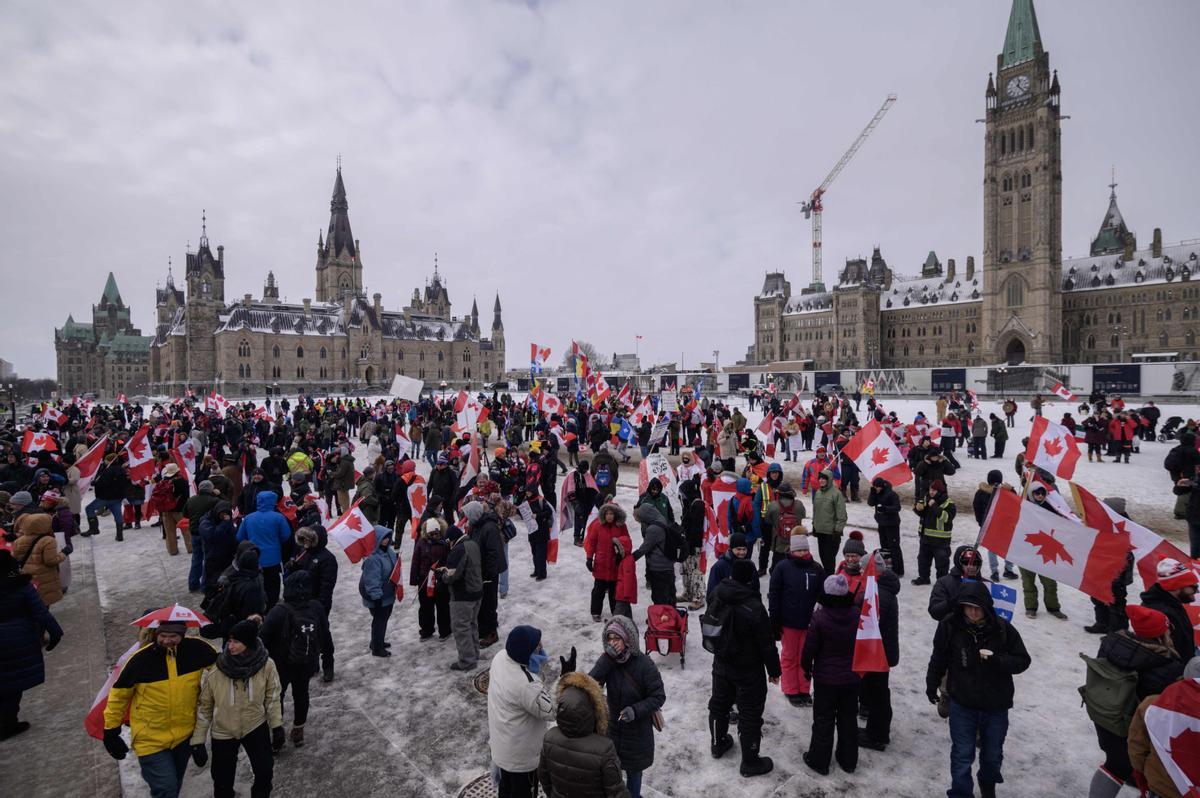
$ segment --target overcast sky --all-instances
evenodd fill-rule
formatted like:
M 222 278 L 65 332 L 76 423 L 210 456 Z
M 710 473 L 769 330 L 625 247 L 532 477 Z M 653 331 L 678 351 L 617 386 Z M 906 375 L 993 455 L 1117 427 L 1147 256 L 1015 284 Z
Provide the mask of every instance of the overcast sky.
M 314 295 L 315 240 L 326 225 L 337 156 L 341 153 L 354 233 L 361 241 L 366 286 L 398 310 L 431 272 L 436 251 L 458 315 L 478 296 L 486 329 L 495 292 L 501 293 L 510 367 L 524 364 L 531 339 L 560 353 L 575 336 L 607 353 L 632 351 L 640 333 L 643 362 L 739 360 L 752 340 L 752 300 L 767 270 L 783 269 L 796 290 L 810 279 L 810 228 L 795 204 L 811 192 L 892 90 L 900 100 L 827 196 L 824 225 L 826 281 L 850 258 L 879 245 L 894 270 L 914 274 L 931 248 L 944 260 L 981 253 L 984 87 L 1003 43 L 1009 0 L 898 2 L 448 2 L 313 3 L 11 2 L 0 3 L 0 219 L 5 305 L 0 321 L 0 354 L 26 376 L 54 375 L 53 330 L 70 314 L 87 321 L 110 269 L 144 333 L 154 329 L 154 291 L 173 257 L 180 284 L 187 244 L 195 248 L 205 207 L 211 244 L 225 244 L 228 301 L 260 289 L 269 268 L 291 302 Z M 1200 236 L 1197 64 L 1200 3 L 1192 1 L 1039 0 L 1040 29 L 1063 89 L 1064 256 L 1084 254 L 1106 208 L 1110 165 L 1115 164 L 1122 212 L 1145 245 L 1157 225 L 1168 242 Z

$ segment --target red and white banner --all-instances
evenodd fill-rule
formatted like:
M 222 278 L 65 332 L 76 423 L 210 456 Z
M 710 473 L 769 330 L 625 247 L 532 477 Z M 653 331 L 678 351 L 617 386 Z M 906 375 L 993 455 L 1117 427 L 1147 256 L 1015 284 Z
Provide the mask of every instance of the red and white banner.
M 647 396 L 630 416 L 629 423 L 636 428 L 641 425 L 645 419 L 652 418 L 653 414 L 653 408 L 649 396 Z
M 767 457 L 774 457 L 775 451 L 774 434 L 775 430 L 776 420 L 773 412 L 768 411 L 761 422 L 755 429 L 755 434 L 761 443 L 764 451 Z
M 1035 465 L 1063 479 L 1071 479 L 1080 453 L 1077 439 L 1066 427 L 1049 421 L 1043 417 L 1039 416 L 1034 419 L 1025 456 L 1027 465 Z
M 213 391 L 209 396 L 205 398 L 205 411 L 211 410 L 216 412 L 218 416 L 224 417 L 230 407 L 230 403 L 221 395 Z
M 408 455 L 412 448 L 412 442 L 404 430 L 402 423 L 397 422 L 395 425 L 395 438 L 398 451 L 397 463 Z
M 79 476 L 77 482 L 77 488 L 81 497 L 87 493 L 103 462 L 108 440 L 107 436 L 103 436 L 81 457 L 76 461 L 75 466 L 79 471 Z
M 419 534 L 420 518 L 426 508 L 427 503 L 426 482 L 424 477 L 414 474 L 413 481 L 408 485 L 407 495 L 412 515 L 411 521 L 412 527 L 412 539 L 417 541 Z
M 47 406 L 43 413 L 43 419 L 47 422 L 54 422 L 60 428 L 65 427 L 68 421 L 67 414 L 52 406 Z
M 983 525 L 979 545 L 1024 568 L 1071 586 L 1105 603 L 1114 602 L 1111 583 L 1125 566 L 1127 554 L 1131 549 L 1129 533 L 1104 532 L 1067 519 L 1007 491 L 998 491 Z
M 1186 564 L 1191 560 L 1181 550 L 1158 534 L 1124 517 L 1077 483 L 1070 483 L 1076 503 L 1085 524 L 1102 532 L 1128 534 L 1132 548 L 1136 567 L 1144 585 L 1148 589 L 1157 582 L 1157 564 L 1164 559 L 1173 559 Z
M 889 668 L 880 630 L 878 600 L 878 578 L 875 557 L 869 557 L 867 566 L 864 572 L 864 590 L 863 599 L 853 655 L 852 670 L 861 677 L 868 672 L 888 672 Z
M 38 451 L 46 451 L 53 452 L 58 451 L 58 446 L 54 437 L 49 432 L 35 432 L 31 430 L 26 430 L 23 437 L 21 447 L 21 452 L 27 454 Z
M 730 534 L 728 522 L 729 501 L 737 494 L 736 477 L 723 472 L 710 488 L 712 500 L 711 505 L 706 505 L 705 523 L 703 545 L 700 560 L 700 570 L 706 572 L 708 564 L 720 558 L 728 548 Z
M 1144 718 L 1148 735 L 1159 760 L 1170 777 L 1178 793 L 1186 798 L 1200 798 L 1200 679 L 1179 680 L 1167 687 L 1147 709 Z
M 872 419 L 843 446 L 841 452 L 855 462 L 866 482 L 871 482 L 877 477 L 881 477 L 891 483 L 894 487 L 912 479 L 913 475 L 904 457 L 897 446 L 878 421 Z
M 373 552 L 377 545 L 374 528 L 359 508 L 356 500 L 348 510 L 329 527 L 327 536 L 341 546 L 352 563 L 356 563 Z
M 1060 382 L 1055 384 L 1051 391 L 1054 394 L 1068 401 L 1073 401 L 1077 398 L 1069 389 Z
M 126 444 L 125 449 L 127 454 L 131 480 L 135 482 L 152 478 L 155 472 L 155 461 L 148 437 L 151 428 L 146 424 L 130 437 Z

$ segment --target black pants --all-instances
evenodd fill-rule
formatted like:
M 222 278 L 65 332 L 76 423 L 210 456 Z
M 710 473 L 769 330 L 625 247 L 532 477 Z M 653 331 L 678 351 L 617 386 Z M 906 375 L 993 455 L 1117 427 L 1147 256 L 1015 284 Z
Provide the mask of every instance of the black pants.
M 980 459 L 987 459 L 988 455 L 987 452 L 986 437 L 973 437 L 972 440 L 974 447 L 973 456 Z
M 384 527 L 393 528 L 396 512 L 396 508 L 394 504 L 381 502 L 379 506 L 379 514 L 378 523 Z
M 371 615 L 371 627 L 370 650 L 374 652 L 383 649 L 389 619 L 393 609 L 393 605 L 368 608 Z
M 421 638 L 428 638 L 434 634 L 436 621 L 436 629 L 440 637 L 445 638 L 452 634 L 449 608 L 450 598 L 449 591 L 440 585 L 435 586 L 434 596 L 429 596 L 423 586 L 417 588 L 419 632 Z
M 817 534 L 818 550 L 818 555 L 826 576 L 832 575 L 836 570 L 842 535 L 838 534 Z
M 531 536 L 529 540 L 534 569 L 533 570 L 534 578 L 547 577 L 546 562 L 548 541 L 535 539 Z
M 875 742 L 886 744 L 890 742 L 890 727 L 893 715 L 890 698 L 889 672 L 869 672 L 863 675 L 860 685 L 859 699 L 861 707 L 867 714 L 866 736 Z
M 721 660 L 714 658 L 712 673 L 712 691 L 708 707 L 710 713 L 728 721 L 729 710 L 736 704 L 738 709 L 737 725 L 739 736 L 746 738 L 755 738 L 760 735 L 763 723 L 763 713 L 767 692 L 767 682 L 765 670 L 760 666 L 746 670 L 727 665 Z
M 593 616 L 598 616 L 602 614 L 603 604 L 604 597 L 607 595 L 610 614 L 615 614 L 615 595 L 616 581 L 595 579 L 591 594 L 590 610 Z
M 1127 593 L 1127 586 L 1122 579 L 1118 578 L 1111 585 L 1115 601 L 1111 604 L 1105 604 L 1095 599 L 1091 599 L 1094 611 L 1096 625 L 1104 627 L 1109 633 L 1128 629 L 1128 619 L 1126 611 Z
M 323 607 L 326 620 L 325 633 L 321 642 L 321 668 L 332 671 L 334 664 L 334 655 L 335 651 L 332 636 L 329 618 L 331 607 Z
M 497 794 L 499 798 L 534 798 L 538 793 L 538 782 L 537 771 L 521 772 L 511 772 L 500 768 L 500 780 Z
M 576 504 L 574 507 L 574 541 L 578 543 L 583 540 L 585 534 L 587 521 L 588 516 L 591 510 L 591 505 L 583 504 Z
M 0 691 L 0 730 L 12 728 L 18 721 L 21 700 L 23 691 Z
M 293 726 L 303 726 L 306 722 L 310 704 L 309 688 L 314 669 L 312 665 L 306 664 L 294 664 L 276 661 L 281 687 L 281 703 L 286 696 L 287 688 L 291 687 L 293 695 Z
M 813 766 L 828 769 L 834 750 L 834 736 L 836 727 L 836 760 L 843 770 L 850 772 L 856 768 L 858 756 L 858 736 L 857 716 L 859 685 L 830 685 L 818 681 L 813 684 L 813 715 L 812 734 L 807 754 Z
M 674 571 L 653 571 L 647 570 L 646 574 L 651 588 L 652 603 L 674 605 L 676 600 Z
M 1127 738 L 1121 737 L 1094 723 L 1099 746 L 1105 755 L 1105 760 L 1102 766 L 1111 776 L 1124 782 L 1130 782 L 1132 776 L 1133 768 L 1129 758 Z
M 498 585 L 495 576 L 484 582 L 482 595 L 478 617 L 479 637 L 485 638 L 496 634 L 498 629 Z
M 892 571 L 899 577 L 904 577 L 904 562 L 900 539 L 900 526 L 896 525 L 879 525 L 878 529 L 881 548 L 885 549 L 889 552 L 892 562 Z
M 994 439 L 994 451 L 993 458 L 999 458 L 1003 457 L 1007 440 L 1005 439 Z
M 930 565 L 935 563 L 936 573 L 936 578 L 940 578 L 948 573 L 949 569 L 950 549 L 950 543 L 949 539 L 931 538 L 921 535 L 918 553 L 918 576 L 922 579 L 930 579 Z
M 760 572 L 766 571 L 769 559 L 770 552 L 773 547 L 774 537 L 774 531 L 764 527 L 760 541 L 759 558 L 759 568 Z
M 252 770 L 254 779 L 250 794 L 254 798 L 265 798 L 272 792 L 273 772 L 273 757 L 268 724 L 264 723 L 240 739 L 211 739 L 211 772 L 214 798 L 233 798 L 239 746 L 246 751 Z
M 266 609 L 269 610 L 279 601 L 281 584 L 281 566 L 278 564 L 271 566 L 263 567 L 261 571 L 263 586 L 266 598 Z

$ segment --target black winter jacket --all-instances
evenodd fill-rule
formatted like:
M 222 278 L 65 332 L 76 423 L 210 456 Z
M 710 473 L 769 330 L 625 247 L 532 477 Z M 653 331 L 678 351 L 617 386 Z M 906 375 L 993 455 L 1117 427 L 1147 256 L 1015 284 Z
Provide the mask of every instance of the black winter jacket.
M 896 667 L 899 663 L 900 653 L 898 621 L 898 594 L 901 588 L 901 581 L 891 570 L 878 573 L 878 598 L 880 631 L 889 667 Z
M 1184 662 L 1192 657 L 1196 649 L 1193 629 L 1189 616 L 1181 601 L 1162 588 L 1158 583 L 1141 594 L 1141 602 L 1144 607 L 1162 612 L 1167 616 L 1169 623 L 1169 632 L 1174 648 Z
M 656 666 L 648 655 L 640 651 L 636 626 L 630 621 L 623 619 L 628 631 L 632 631 L 633 650 L 629 659 L 621 664 L 607 654 L 601 654 L 589 675 L 606 689 L 608 713 L 610 718 L 609 734 L 615 745 L 623 770 L 643 770 L 653 766 L 655 750 L 654 729 L 652 723 L 653 713 L 665 704 L 666 696 L 662 678 Z M 635 720 L 627 723 L 618 720 L 621 710 L 630 706 L 635 712 Z M 613 616 L 615 621 L 625 617 Z
M 722 581 L 714 592 L 714 599 L 733 608 L 728 622 L 732 628 L 724 630 L 724 634 L 732 634 L 731 644 L 727 654 L 714 654 L 714 668 L 721 666 L 746 674 L 752 673 L 757 669 L 765 667 L 769 677 L 777 677 L 781 675 L 780 659 L 772 631 L 770 619 L 757 590 L 728 578 Z
M 949 573 L 936 581 L 931 591 L 928 608 L 929 615 L 936 621 L 940 621 L 952 613 L 956 606 L 961 587 L 964 582 L 961 558 L 965 551 L 975 549 L 970 545 L 961 545 L 955 550 L 952 561 L 953 565 Z M 974 580 L 988 585 L 988 581 L 978 574 Z
M 868 505 L 875 508 L 874 517 L 878 526 L 899 526 L 901 522 L 900 516 L 901 504 L 898 496 L 889 482 L 883 479 L 883 487 L 877 491 L 873 488 L 868 493 L 867 501 Z
M 504 552 L 504 541 L 501 523 L 499 517 L 494 511 L 488 510 L 481 517 L 478 523 L 472 526 L 469 537 L 476 542 L 480 550 L 482 577 L 485 582 L 494 580 L 508 568 Z
M 606 735 L 609 725 L 618 721 L 614 718 L 610 721 L 597 685 L 582 674 L 573 672 L 564 675 L 559 681 L 556 726 L 548 730 L 544 737 L 538 769 L 538 780 L 544 793 L 551 798 L 628 798 L 629 793 L 625 786 L 622 767 L 630 767 L 617 757 L 613 742 Z
M 1112 664 L 1123 669 L 1136 672 L 1138 676 L 1137 693 L 1139 701 L 1151 695 L 1156 695 L 1181 677 L 1185 663 L 1176 656 L 1172 657 L 1165 646 L 1138 638 L 1128 631 L 1119 631 L 1106 635 L 1101 641 L 1097 657 L 1106 659 Z
M 778 564 L 771 573 L 768 595 L 769 615 L 777 638 L 784 627 L 795 629 L 808 629 L 814 609 L 821 593 L 824 577 L 823 569 L 815 560 L 789 556 Z
M 309 577 L 313 598 L 320 603 L 327 617 L 331 611 L 333 594 L 338 576 L 338 559 L 327 549 L 328 537 L 325 527 L 317 523 L 312 527 L 317 535 L 317 545 L 312 549 L 298 548 L 298 554 L 290 561 L 289 568 L 290 572 L 306 571 Z

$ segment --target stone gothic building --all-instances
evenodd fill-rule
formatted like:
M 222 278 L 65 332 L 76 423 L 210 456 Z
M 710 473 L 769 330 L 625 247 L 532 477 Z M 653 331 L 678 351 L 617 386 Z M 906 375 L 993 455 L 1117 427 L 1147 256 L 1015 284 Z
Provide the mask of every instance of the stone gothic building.
M 190 388 L 198 393 L 215 390 L 229 397 L 282 393 L 324 394 L 386 389 L 396 373 L 424 380 L 427 385 L 478 385 L 500 379 L 504 372 L 504 335 L 499 295 L 495 299 L 489 337 L 483 337 L 476 302 L 468 315 L 453 317 L 446 283 L 436 264 L 423 293 L 415 289 L 409 305 L 400 311 L 384 310 L 379 292 L 369 298 L 364 294 L 361 248 L 351 232 L 346 191 L 339 166 L 334 185 L 328 230 L 317 242 L 315 298 L 292 304 L 281 302 L 274 273 L 268 273 L 260 299 L 248 294 L 231 303 L 226 301 L 224 247 L 211 248 L 205 226 L 196 252 L 187 253 L 184 289 L 176 287 L 171 273 L 156 296 L 157 328 L 150 351 L 151 392 L 177 396 Z
M 983 252 L 979 269 L 970 255 L 962 269 L 930 252 L 917 278 L 897 278 L 876 248 L 870 262 L 849 259 L 831 291 L 812 286 L 794 295 L 783 272 L 769 273 L 755 302 L 755 338 L 747 362 L 773 370 L 971 366 L 1007 364 L 1116 363 L 1140 354 L 1197 360 L 1196 334 L 1200 331 L 1200 283 L 1190 281 L 1199 268 L 1200 238 L 1166 246 L 1156 228 L 1150 246 L 1141 250 L 1118 208 L 1114 181 L 1107 211 L 1087 256 L 1062 259 L 1062 170 L 1060 124 L 1060 82 L 1043 45 L 1032 0 L 1013 0 L 1002 51 L 986 83 Z
M 55 329 L 55 343 L 58 390 L 63 398 L 93 392 L 110 399 L 119 393 L 130 395 L 146 392 L 150 378 L 150 345 L 154 338 L 142 335 L 140 330 L 132 325 L 129 309 L 123 302 L 114 276 L 110 271 L 99 303 L 92 306 L 92 323 L 77 323 L 70 314 L 62 327 Z

